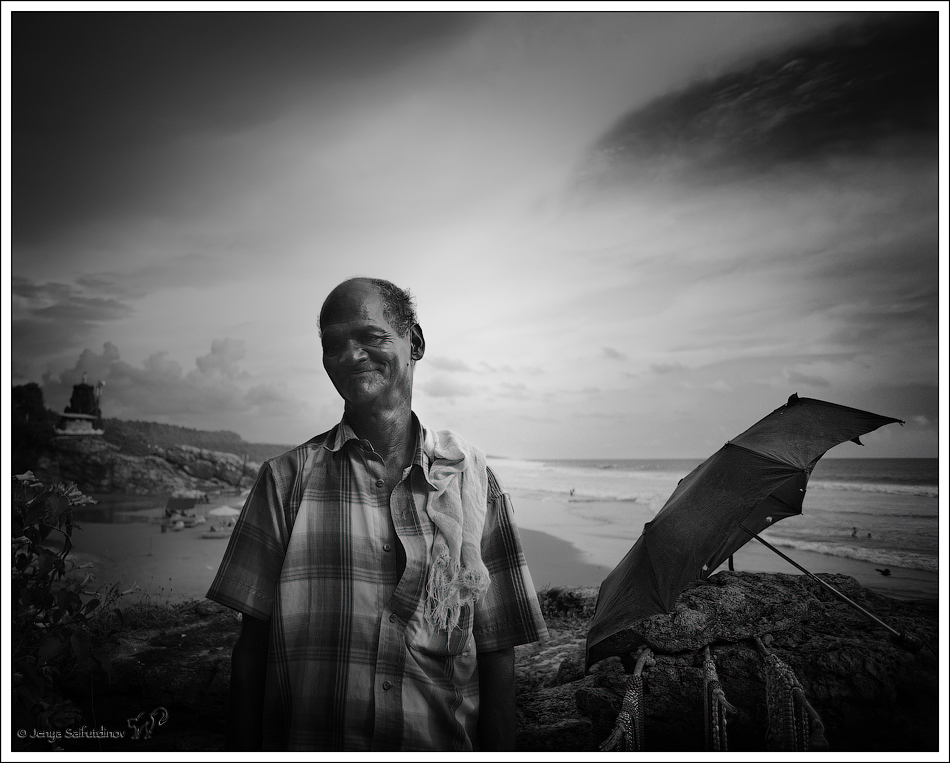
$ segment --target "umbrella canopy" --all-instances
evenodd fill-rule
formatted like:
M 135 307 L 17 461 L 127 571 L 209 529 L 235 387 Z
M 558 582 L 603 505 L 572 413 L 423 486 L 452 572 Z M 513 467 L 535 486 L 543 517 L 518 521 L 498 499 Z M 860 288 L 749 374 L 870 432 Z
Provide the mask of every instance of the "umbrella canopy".
M 223 505 L 207 511 L 208 515 L 219 516 L 236 516 L 240 514 L 240 510 L 227 505 Z
M 671 611 L 676 600 L 687 583 L 707 576 L 752 537 L 746 530 L 757 533 L 781 519 L 801 513 L 807 481 L 817 461 L 831 447 L 850 440 L 860 444 L 859 436 L 900 420 L 792 394 L 787 403 L 726 444 L 682 480 L 657 516 L 646 524 L 637 542 L 602 584 L 587 640 L 587 667 L 611 655 L 609 638 L 642 618 Z

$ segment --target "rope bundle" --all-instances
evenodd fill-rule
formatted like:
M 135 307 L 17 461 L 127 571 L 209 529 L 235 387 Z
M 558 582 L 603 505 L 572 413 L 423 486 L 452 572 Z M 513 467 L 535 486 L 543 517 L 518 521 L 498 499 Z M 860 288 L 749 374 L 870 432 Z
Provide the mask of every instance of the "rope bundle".
M 768 651 L 760 639 L 756 636 L 755 643 L 765 662 L 768 715 L 767 746 L 769 750 L 790 751 L 828 750 L 828 743 L 824 736 L 824 726 L 817 713 L 805 697 L 803 689 L 793 670 L 774 654 Z
M 641 751 L 644 739 L 643 680 L 641 674 L 645 665 L 654 666 L 655 662 L 650 649 L 644 645 L 640 651 L 634 673 L 627 683 L 627 689 L 616 724 L 609 737 L 600 746 L 600 750 L 606 752 L 624 752 Z
M 711 650 L 707 644 L 704 649 L 703 677 L 704 681 L 704 711 L 706 734 L 706 749 L 714 751 L 724 751 L 728 749 L 727 740 L 726 713 L 736 714 L 736 708 L 726 700 L 724 691 L 719 680 Z

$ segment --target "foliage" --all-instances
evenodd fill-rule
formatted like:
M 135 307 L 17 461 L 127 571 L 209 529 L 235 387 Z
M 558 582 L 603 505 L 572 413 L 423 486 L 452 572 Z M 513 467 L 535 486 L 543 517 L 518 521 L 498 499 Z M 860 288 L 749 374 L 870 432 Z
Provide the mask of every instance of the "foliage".
M 53 414 L 45 408 L 42 390 L 37 384 L 33 382 L 13 387 L 11 401 L 12 466 L 15 473 L 19 473 L 36 468 L 39 456 L 53 437 Z
M 74 506 L 96 502 L 85 496 L 72 484 L 43 485 L 28 472 L 15 476 L 13 488 L 12 544 L 12 603 L 13 727 L 28 731 L 27 740 L 13 739 L 21 749 L 30 749 L 31 731 L 52 733 L 72 726 L 79 722 L 81 714 L 78 707 L 60 694 L 58 688 L 63 678 L 89 659 L 101 670 L 109 671 L 108 659 L 101 654 L 101 643 L 91 630 L 91 615 L 102 603 L 111 603 L 117 595 L 114 588 L 104 597 L 83 590 L 90 577 L 81 581 L 67 575 L 75 567 L 68 558 L 72 545 L 72 511 Z

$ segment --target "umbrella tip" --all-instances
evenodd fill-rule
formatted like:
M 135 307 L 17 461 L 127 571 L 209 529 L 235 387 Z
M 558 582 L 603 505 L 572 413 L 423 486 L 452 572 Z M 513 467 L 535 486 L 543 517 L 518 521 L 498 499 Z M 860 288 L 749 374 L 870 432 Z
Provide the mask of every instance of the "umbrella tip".
M 786 404 L 787 406 L 791 406 L 795 405 L 799 402 L 799 398 L 797 393 L 793 393 L 789 397 Z
M 862 446 L 864 445 L 860 440 L 857 436 L 850 441 L 853 442 L 857 444 L 858 445 Z

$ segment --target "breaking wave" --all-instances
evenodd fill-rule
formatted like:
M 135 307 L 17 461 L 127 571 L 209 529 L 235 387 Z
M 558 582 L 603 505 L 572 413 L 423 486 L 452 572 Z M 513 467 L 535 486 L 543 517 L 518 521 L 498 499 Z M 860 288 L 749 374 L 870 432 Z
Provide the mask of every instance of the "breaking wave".
M 828 480 L 809 480 L 808 486 L 810 490 L 817 488 L 826 490 L 847 491 L 896 495 L 910 495 L 926 497 L 938 497 L 939 493 L 938 487 L 933 485 L 916 485 L 885 483 L 826 481 Z
M 784 547 L 863 561 L 875 564 L 934 572 L 938 572 L 939 560 L 933 557 L 913 552 L 879 548 L 871 548 L 817 541 L 811 541 L 774 537 L 769 540 L 776 546 Z

